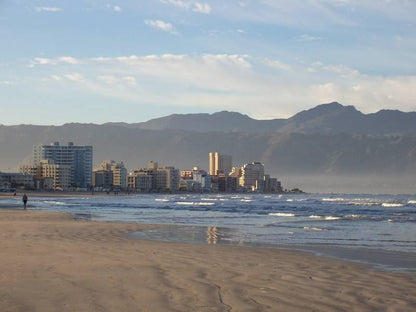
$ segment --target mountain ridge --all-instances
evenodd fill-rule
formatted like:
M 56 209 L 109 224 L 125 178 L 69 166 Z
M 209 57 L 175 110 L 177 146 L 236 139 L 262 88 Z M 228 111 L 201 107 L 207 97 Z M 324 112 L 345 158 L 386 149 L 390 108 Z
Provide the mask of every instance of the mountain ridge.
M 323 132 L 325 133 L 332 132 L 356 134 L 365 134 L 378 135 L 393 134 L 416 133 L 416 112 L 404 112 L 396 110 L 381 110 L 375 113 L 365 114 L 359 111 L 353 106 L 345 106 L 337 102 L 330 102 L 332 103 L 321 104 L 315 107 L 298 113 L 289 118 L 285 119 L 258 120 L 237 112 L 222 111 L 211 114 L 206 113 L 188 114 L 174 114 L 149 120 L 145 122 L 128 124 L 124 123 L 107 123 L 105 124 L 119 125 L 136 129 L 159 130 L 182 130 L 200 132 L 233 132 L 256 133 L 291 132 L 310 133 Z

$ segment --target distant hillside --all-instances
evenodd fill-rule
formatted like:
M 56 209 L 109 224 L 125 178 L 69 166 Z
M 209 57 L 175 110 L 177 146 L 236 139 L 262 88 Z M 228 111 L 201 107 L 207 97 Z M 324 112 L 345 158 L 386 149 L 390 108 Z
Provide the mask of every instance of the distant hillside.
M 201 114 L 175 114 L 151 120 L 141 123 L 125 125 L 131 128 L 154 130 L 165 130 L 170 129 L 191 131 L 200 132 L 229 132 L 260 133 L 274 132 L 276 131 L 285 124 L 286 120 L 282 119 L 266 120 L 256 120 L 242 114 L 235 112 L 222 111 L 217 113 L 209 114 L 205 113 Z
M 111 125 L 118 125 L 134 129 L 161 130 L 183 130 L 197 132 L 211 132 L 215 131 L 226 132 L 261 133 L 283 132 L 318 133 L 339 133 L 362 134 L 380 135 L 389 134 L 416 134 L 416 112 L 406 113 L 398 111 L 383 110 L 373 114 L 364 114 L 358 111 L 352 106 L 344 106 L 336 102 L 327 104 L 323 104 L 309 110 L 303 111 L 288 119 L 256 120 L 240 113 L 224 111 L 212 114 L 176 114 L 151 120 L 146 122 L 133 124 L 126 124 L 120 123 Z

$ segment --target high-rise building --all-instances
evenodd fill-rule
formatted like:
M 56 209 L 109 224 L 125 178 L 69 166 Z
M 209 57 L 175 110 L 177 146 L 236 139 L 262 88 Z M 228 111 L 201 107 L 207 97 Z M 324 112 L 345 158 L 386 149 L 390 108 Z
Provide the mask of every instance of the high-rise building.
M 243 166 L 241 172 L 241 176 L 239 180 L 239 185 L 245 188 L 253 190 L 258 190 L 263 191 L 264 177 L 264 166 L 262 163 L 258 162 L 251 162 L 253 163 L 248 163 Z
M 92 185 L 92 156 L 93 158 L 92 146 L 76 146 L 70 141 L 66 146 L 58 144 L 60 142 L 55 142 L 50 145 L 39 145 L 34 147 L 34 161 L 35 165 L 39 165 L 42 160 L 51 160 L 54 165 L 65 166 L 70 166 L 71 174 L 71 185 L 78 187 L 88 187 Z
M 209 174 L 212 176 L 220 174 L 218 173 L 222 173 L 227 176 L 231 171 L 232 167 L 232 157 L 228 155 L 222 155 L 217 152 L 213 152 L 209 153 Z

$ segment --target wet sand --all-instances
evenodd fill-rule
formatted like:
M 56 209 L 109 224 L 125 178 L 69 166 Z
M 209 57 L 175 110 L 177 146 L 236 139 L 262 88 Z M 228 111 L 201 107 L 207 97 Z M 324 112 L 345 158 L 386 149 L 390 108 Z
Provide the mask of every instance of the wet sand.
M 131 232 L 150 227 L 142 225 L 74 220 L 72 215 L 58 213 L 1 209 L 0 214 L 0 311 L 260 311 L 414 311 L 416 304 L 416 274 L 378 271 L 366 266 L 312 255 L 296 251 L 275 249 L 208 245 L 192 245 L 141 240 L 129 238 Z

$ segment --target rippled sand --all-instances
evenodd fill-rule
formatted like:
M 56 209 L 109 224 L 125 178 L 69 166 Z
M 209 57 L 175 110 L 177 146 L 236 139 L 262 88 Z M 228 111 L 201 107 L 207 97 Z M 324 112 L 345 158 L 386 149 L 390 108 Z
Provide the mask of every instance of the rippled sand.
M 203 245 L 191 245 L 144 241 L 127 238 L 127 233 L 146 227 L 142 225 L 80 221 L 67 214 L 14 210 L 0 210 L 0 311 L 219 311 L 413 311 L 416 306 L 416 273 L 393 273 L 377 271 L 361 265 L 324 258 L 289 250 Z

